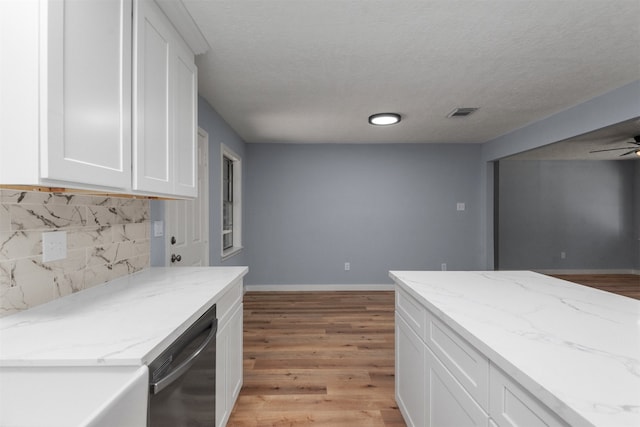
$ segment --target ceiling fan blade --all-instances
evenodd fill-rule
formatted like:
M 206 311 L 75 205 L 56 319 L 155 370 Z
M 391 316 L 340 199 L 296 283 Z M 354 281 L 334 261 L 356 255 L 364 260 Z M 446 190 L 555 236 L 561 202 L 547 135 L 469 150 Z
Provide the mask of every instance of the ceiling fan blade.
M 623 147 L 621 148 L 604 149 L 598 150 L 590 151 L 590 153 L 602 152 L 609 151 L 614 151 L 618 150 L 629 149 L 633 147 Z M 635 148 L 634 149 L 635 151 Z
M 634 149 L 632 150 L 620 155 L 619 157 L 625 156 L 630 154 L 635 153 L 639 150 L 638 149 Z

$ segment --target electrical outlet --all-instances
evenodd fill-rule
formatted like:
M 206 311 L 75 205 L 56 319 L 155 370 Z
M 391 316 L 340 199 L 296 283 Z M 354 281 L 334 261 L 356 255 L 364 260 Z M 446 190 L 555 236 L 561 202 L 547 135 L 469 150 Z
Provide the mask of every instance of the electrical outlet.
M 466 207 L 464 202 L 458 202 L 456 206 L 458 212 L 459 211 L 465 211 L 465 209 Z
M 42 258 L 43 262 L 48 262 L 63 259 L 67 257 L 67 236 L 66 231 L 60 231 L 56 232 L 48 232 L 42 233 Z
M 562 259 L 566 259 L 566 252 L 562 251 L 560 254 L 560 258 Z
M 350 262 L 345 262 L 344 265 L 344 270 L 346 271 L 350 271 Z
M 446 263 L 442 263 L 441 266 L 441 270 L 443 271 L 447 271 L 447 265 Z

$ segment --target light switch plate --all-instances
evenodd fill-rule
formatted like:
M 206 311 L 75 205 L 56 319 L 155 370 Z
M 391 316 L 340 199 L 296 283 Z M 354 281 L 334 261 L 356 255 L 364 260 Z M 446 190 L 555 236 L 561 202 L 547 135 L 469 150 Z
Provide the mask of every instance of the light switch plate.
M 56 232 L 46 232 L 42 234 L 42 256 L 43 262 L 49 262 L 67 258 L 67 235 L 66 231 L 58 231 Z
M 164 226 L 163 221 L 154 221 L 153 224 L 153 233 L 154 237 L 162 237 L 164 234 Z

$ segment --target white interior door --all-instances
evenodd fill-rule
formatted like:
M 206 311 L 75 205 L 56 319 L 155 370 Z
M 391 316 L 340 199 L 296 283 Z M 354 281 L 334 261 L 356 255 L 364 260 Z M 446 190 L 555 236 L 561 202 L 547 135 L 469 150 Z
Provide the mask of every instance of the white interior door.
M 208 177 L 209 171 L 208 148 L 208 135 L 204 130 L 198 129 L 198 197 L 192 200 L 175 200 L 165 202 L 166 237 L 165 242 L 166 265 L 173 266 L 209 266 L 208 197 Z

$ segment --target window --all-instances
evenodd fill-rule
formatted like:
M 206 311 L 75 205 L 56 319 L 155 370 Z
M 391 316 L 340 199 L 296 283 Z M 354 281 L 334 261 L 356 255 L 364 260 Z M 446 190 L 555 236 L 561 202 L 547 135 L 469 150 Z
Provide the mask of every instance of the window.
M 223 228 L 222 232 L 223 250 L 227 250 L 233 247 L 233 168 L 233 160 L 223 155 L 223 197 L 222 201 L 223 213 Z
M 237 253 L 242 249 L 241 238 L 241 158 L 222 143 L 222 163 L 221 167 L 222 175 L 222 204 L 222 226 L 221 230 L 222 242 L 222 258 L 225 259 Z

